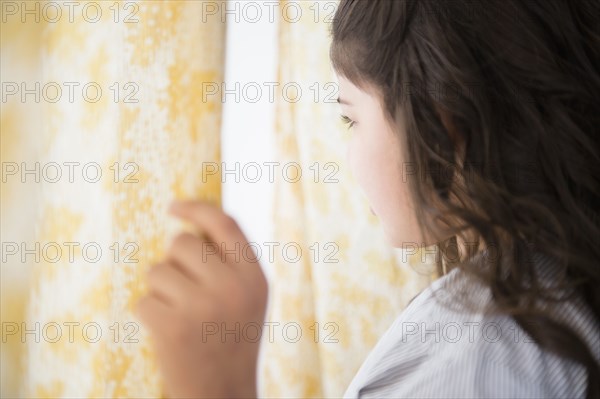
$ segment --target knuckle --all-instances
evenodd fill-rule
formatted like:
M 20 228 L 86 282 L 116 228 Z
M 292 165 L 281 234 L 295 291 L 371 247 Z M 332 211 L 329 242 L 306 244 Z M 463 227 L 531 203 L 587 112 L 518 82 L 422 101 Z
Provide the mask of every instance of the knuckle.
M 198 311 L 198 307 L 184 303 L 186 304 L 181 304 L 177 312 L 177 317 L 181 322 L 187 326 L 193 325 L 197 320 L 202 318 L 200 313 Z
M 232 217 L 228 215 L 224 215 L 222 221 L 223 228 L 227 231 L 235 231 L 239 230 L 239 226 L 236 220 Z
M 191 240 L 193 240 L 193 235 L 190 233 L 186 232 L 182 232 L 177 235 L 173 240 L 171 244 L 170 251 L 170 253 L 174 253 L 181 250 L 183 248 L 188 245 Z
M 202 319 L 205 320 L 214 322 L 219 320 L 223 315 L 223 309 L 219 305 L 214 299 L 211 301 L 205 301 L 202 305 L 198 310 L 202 315 Z
M 168 322 L 165 326 L 165 332 L 170 337 L 179 341 L 182 340 L 186 340 L 188 331 L 187 324 L 183 319 L 179 318 L 174 318 Z
M 147 275 L 147 280 L 149 285 L 151 286 L 155 286 L 161 279 L 162 272 L 162 268 L 161 265 L 154 265 L 148 270 Z

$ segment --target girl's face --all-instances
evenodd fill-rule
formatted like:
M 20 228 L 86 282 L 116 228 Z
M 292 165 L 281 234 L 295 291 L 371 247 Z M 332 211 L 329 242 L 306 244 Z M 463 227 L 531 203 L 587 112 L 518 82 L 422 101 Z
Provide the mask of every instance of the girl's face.
M 363 91 L 342 76 L 338 76 L 340 112 L 354 122 L 351 129 L 351 136 L 347 149 L 347 159 L 354 177 L 358 182 L 371 206 L 372 211 L 380 218 L 387 240 L 394 247 L 401 248 L 408 244 L 422 246 L 419 226 L 416 222 L 415 213 L 410 198 L 406 170 L 411 170 L 403 159 L 399 134 L 403 134 L 403 129 L 401 125 L 397 134 L 385 119 L 384 108 L 379 96 L 375 91 L 369 92 Z

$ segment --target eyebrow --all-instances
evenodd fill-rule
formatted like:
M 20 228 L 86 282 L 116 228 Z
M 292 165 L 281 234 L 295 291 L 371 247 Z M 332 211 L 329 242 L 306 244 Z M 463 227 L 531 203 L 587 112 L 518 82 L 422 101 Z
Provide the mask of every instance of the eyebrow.
M 351 106 L 353 105 L 348 102 L 339 97 L 338 96 L 337 101 L 340 104 L 349 105 L 347 106 Z

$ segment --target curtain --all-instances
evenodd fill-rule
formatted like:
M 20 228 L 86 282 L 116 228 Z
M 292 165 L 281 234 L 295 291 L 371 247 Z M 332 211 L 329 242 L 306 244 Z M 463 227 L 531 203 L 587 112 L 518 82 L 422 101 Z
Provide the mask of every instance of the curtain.
M 143 290 L 146 267 L 159 260 L 169 239 L 181 227 L 167 217 L 167 207 L 172 199 L 201 198 L 221 202 L 221 179 L 218 173 L 203 174 L 205 164 L 220 161 L 221 103 L 203 95 L 203 83 L 223 81 L 225 23 L 218 18 L 201 18 L 203 3 L 191 1 L 76 2 L 75 6 L 62 2 L 14 2 L 3 4 L 2 75 L 3 86 L 2 145 L 3 177 L 2 196 L 2 241 L 16 245 L 3 247 L 2 281 L 3 365 L 2 396 L 43 397 L 161 397 L 161 384 L 148 337 L 132 314 L 132 306 Z M 31 93 L 21 97 L 22 82 Z M 16 287 L 5 292 L 7 278 Z M 23 21 L 21 6 L 31 11 Z
M 24 321 L 32 262 L 21 262 L 20 256 L 8 257 L 9 246 L 13 247 L 22 242 L 32 243 L 35 239 L 33 225 L 35 218 L 33 210 L 37 203 L 37 186 L 33 179 L 23 181 L 20 177 L 9 179 L 8 168 L 18 162 L 35 163 L 35 154 L 38 143 L 34 138 L 38 136 L 41 126 L 38 109 L 32 104 L 23 104 L 17 96 L 6 96 L 6 85 L 12 81 L 30 83 L 39 79 L 40 74 L 38 49 L 40 44 L 42 24 L 31 24 L 25 27 L 18 18 L 4 19 L 6 1 L 0 1 L 2 13 L 0 44 L 1 53 L 0 62 L 1 97 L 0 102 L 0 156 L 2 163 L 2 178 L 0 182 L 0 232 L 2 265 L 0 271 L 0 321 L 2 329 L 2 339 L 0 343 L 0 388 L 2 397 L 17 397 L 24 370 L 22 362 L 25 347 L 16 331 L 13 336 L 10 332 L 19 328 Z M 15 211 L 19 207 L 25 211 Z
M 224 7 L 223 2 L 178 1 L 44 2 L 2 2 L 2 111 L 0 116 L 2 169 L 2 267 L 1 271 L 2 397 L 162 397 L 162 389 L 149 338 L 132 315 L 132 306 L 143 291 L 146 267 L 160 259 L 171 236 L 183 226 L 168 218 L 165 210 L 172 199 L 201 198 L 221 202 L 221 175 L 208 166 L 220 162 L 221 102 L 204 94 L 205 83 L 223 82 L 226 21 L 207 12 L 206 6 Z M 381 229 L 348 170 L 343 156 L 346 137 L 335 101 L 337 88 L 328 57 L 328 29 L 336 2 L 280 1 L 276 9 L 280 27 L 276 132 L 278 162 L 285 167 L 287 179 L 277 181 L 273 217 L 277 244 L 269 304 L 260 362 L 259 393 L 261 397 L 340 397 L 373 345 L 408 301 L 438 275 L 417 251 L 409 254 L 387 247 Z
M 276 180 L 274 214 L 276 242 L 282 246 L 274 263 L 271 293 L 260 368 L 262 380 L 260 397 L 340 397 L 370 350 L 411 298 L 439 275 L 434 261 L 437 247 L 402 251 L 390 248 L 386 243 L 378 220 L 371 214 L 367 203 L 349 172 L 344 157 L 347 133 L 339 120 L 336 80 L 329 62 L 329 27 L 337 2 L 280 1 L 281 15 L 279 30 L 279 92 L 277 98 L 276 125 L 277 161 L 290 171 L 287 179 Z

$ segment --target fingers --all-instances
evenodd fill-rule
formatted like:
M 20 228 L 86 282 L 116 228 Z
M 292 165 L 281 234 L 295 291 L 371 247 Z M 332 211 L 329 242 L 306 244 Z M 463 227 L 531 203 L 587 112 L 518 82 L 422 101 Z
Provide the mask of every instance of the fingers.
M 195 288 L 194 282 L 175 265 L 167 263 L 161 263 L 151 268 L 148 272 L 147 278 L 149 290 L 159 298 L 171 305 L 175 305 L 184 303 L 186 299 Z
M 219 274 L 219 267 L 222 267 L 221 255 L 214 244 L 200 239 L 189 233 L 180 233 L 173 241 L 167 255 L 169 261 L 173 262 L 180 266 L 183 271 L 197 281 L 210 280 L 215 278 L 214 274 Z
M 154 295 L 146 295 L 137 302 L 135 312 L 143 324 L 144 324 L 152 330 L 154 330 L 159 326 L 163 324 L 168 320 L 170 313 L 170 309 L 167 304 Z
M 254 252 L 247 239 L 235 220 L 217 207 L 209 203 L 201 201 L 184 201 L 174 203 L 170 210 L 173 215 L 192 223 L 207 235 L 207 239 L 215 243 L 220 252 L 224 253 L 228 260 L 231 259 L 234 264 L 236 260 L 245 264 L 257 262 Z

